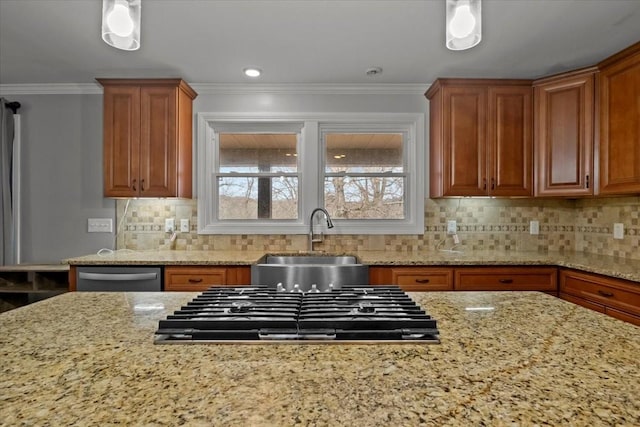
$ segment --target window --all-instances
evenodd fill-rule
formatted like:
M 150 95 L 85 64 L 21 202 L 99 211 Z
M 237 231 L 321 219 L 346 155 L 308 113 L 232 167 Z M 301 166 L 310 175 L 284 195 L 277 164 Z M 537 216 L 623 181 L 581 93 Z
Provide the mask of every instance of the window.
M 217 217 L 221 220 L 281 219 L 297 219 L 299 215 L 298 197 L 297 134 L 289 133 L 219 133 L 218 152 L 219 166 L 215 175 L 217 184 Z
M 406 217 L 405 206 L 405 142 L 407 138 L 406 132 L 351 133 L 332 131 L 322 132 L 323 149 L 325 161 L 324 166 L 324 201 L 325 207 L 334 219 L 378 219 L 401 220 Z
M 336 227 L 324 232 L 336 234 L 422 234 L 424 210 L 424 116 L 420 114 L 273 114 L 257 115 L 199 113 L 198 118 L 198 174 L 197 178 L 198 200 L 198 232 L 204 234 L 308 234 L 309 215 L 315 207 L 326 207 Z

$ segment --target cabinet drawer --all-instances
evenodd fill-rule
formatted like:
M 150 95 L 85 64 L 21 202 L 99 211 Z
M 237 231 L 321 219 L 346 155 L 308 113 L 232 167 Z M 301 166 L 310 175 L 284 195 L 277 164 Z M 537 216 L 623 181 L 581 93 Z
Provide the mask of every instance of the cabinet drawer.
M 208 289 L 210 286 L 227 284 L 227 268 L 203 268 L 165 267 L 165 291 L 200 291 Z
M 410 268 L 394 268 L 392 271 L 392 284 L 397 285 L 406 291 L 449 291 L 453 290 L 453 271 L 449 269 Z
M 549 267 L 540 268 L 514 267 L 492 268 L 467 268 L 455 270 L 455 290 L 484 290 L 491 291 L 504 290 L 557 291 L 557 269 Z
M 570 302 L 590 309 L 601 313 L 605 313 L 605 308 L 603 305 L 594 303 L 587 300 L 563 293 L 560 293 L 560 298 Z
M 560 288 L 561 292 L 572 295 L 601 304 L 607 307 L 618 309 L 633 315 L 640 316 L 640 285 L 636 285 L 626 281 L 569 271 L 561 271 L 561 277 Z
M 628 322 L 637 326 L 640 326 L 640 316 L 635 315 L 607 307 L 605 311 L 609 316 Z

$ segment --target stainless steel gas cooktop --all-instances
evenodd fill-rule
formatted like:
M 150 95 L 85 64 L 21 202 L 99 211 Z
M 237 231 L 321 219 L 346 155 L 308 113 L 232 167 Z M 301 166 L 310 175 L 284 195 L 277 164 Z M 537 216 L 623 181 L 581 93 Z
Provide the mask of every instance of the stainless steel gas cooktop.
M 253 285 L 236 287 L 212 287 L 160 322 L 153 341 L 157 344 L 212 343 L 355 343 L 363 344 L 396 343 L 440 343 L 436 320 L 430 316 L 397 286 L 347 286 L 327 292 L 289 292 L 270 287 Z

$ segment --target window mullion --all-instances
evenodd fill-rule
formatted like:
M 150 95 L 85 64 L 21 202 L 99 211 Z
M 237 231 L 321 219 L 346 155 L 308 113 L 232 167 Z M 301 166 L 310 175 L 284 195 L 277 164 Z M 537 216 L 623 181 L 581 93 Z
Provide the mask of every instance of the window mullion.
M 314 208 L 321 206 L 322 202 L 321 196 L 322 192 L 321 190 L 323 181 L 319 169 L 322 166 L 319 161 L 321 154 L 318 130 L 319 126 L 317 121 L 306 121 L 301 135 L 302 137 L 299 146 L 300 155 L 299 160 L 301 179 L 300 189 L 301 193 L 301 217 L 303 222 L 306 223 L 308 217 Z

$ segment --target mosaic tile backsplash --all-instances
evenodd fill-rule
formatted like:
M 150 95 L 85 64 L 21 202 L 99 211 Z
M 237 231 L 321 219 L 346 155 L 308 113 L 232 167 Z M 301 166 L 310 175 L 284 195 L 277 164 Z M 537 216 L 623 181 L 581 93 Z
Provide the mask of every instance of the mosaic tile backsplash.
M 640 259 L 640 197 L 622 197 L 578 200 L 533 199 L 484 199 L 473 198 L 445 199 L 427 199 L 425 205 L 425 230 L 423 235 L 327 235 L 323 243 L 315 245 L 316 249 L 339 252 L 365 250 L 384 250 L 413 252 L 454 247 L 453 239 L 445 233 L 447 220 L 456 219 L 460 241 L 456 249 L 475 249 L 537 251 L 580 251 L 636 259 Z M 301 251 L 307 248 L 307 235 L 197 235 L 197 200 L 134 200 L 120 200 L 117 204 L 118 231 L 117 247 L 135 250 L 166 249 L 185 250 L 218 250 Z M 190 219 L 190 233 L 180 233 L 174 242 L 169 241 L 170 235 L 164 232 L 165 218 L 186 219 Z M 616 221 L 624 224 L 624 239 L 613 239 L 613 225 Z M 539 221 L 539 235 L 529 235 L 529 223 L 532 219 Z

